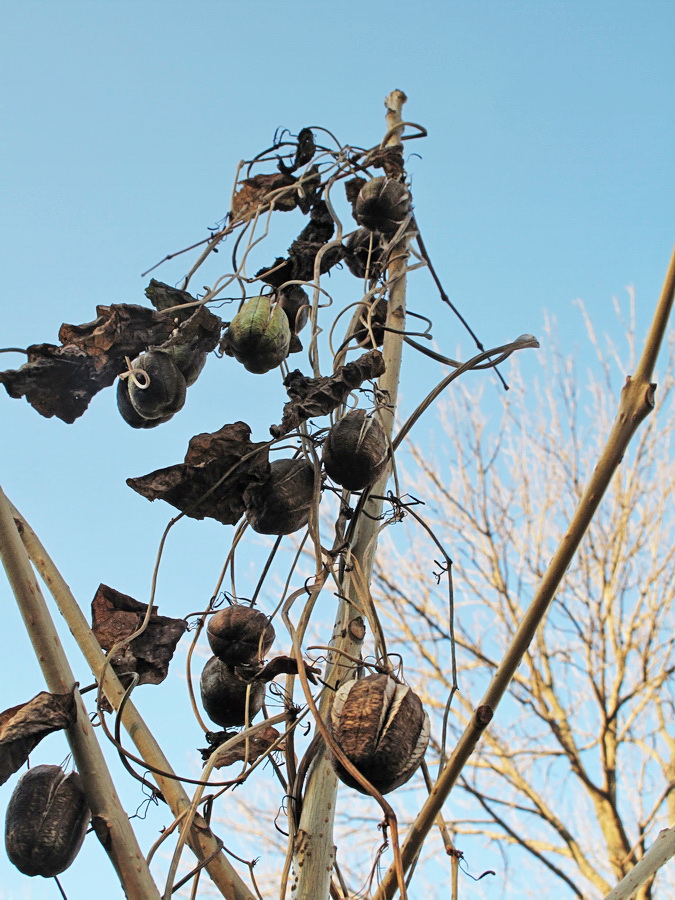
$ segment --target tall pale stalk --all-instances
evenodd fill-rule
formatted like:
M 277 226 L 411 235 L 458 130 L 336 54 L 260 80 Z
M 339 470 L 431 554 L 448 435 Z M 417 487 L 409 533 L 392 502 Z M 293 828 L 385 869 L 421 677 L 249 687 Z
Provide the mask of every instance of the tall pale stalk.
M 160 896 L 136 839 L 134 831 L 122 806 L 76 684 L 74 676 L 12 516 L 6 496 L 0 488 L 0 555 L 50 693 L 65 694 L 75 689 L 77 716 L 75 723 L 65 731 L 86 795 L 96 833 L 111 859 L 128 900 L 159 900 Z
M 293 848 L 293 864 L 294 876 L 291 892 L 293 900 L 325 900 L 329 895 L 332 864 L 335 860 L 335 848 L 333 844 L 333 827 L 338 783 L 323 746 L 317 742 L 317 749 L 309 772 L 299 825 Z M 346 671 L 340 651 L 358 657 L 365 633 L 356 611 L 363 606 L 364 585 L 366 589 L 370 583 L 383 500 L 377 498 L 383 495 L 390 472 L 386 472 L 374 486 L 357 524 L 349 555 L 352 572 L 346 574 L 344 589 L 345 600 L 340 600 L 331 645 L 334 650 L 324 679 L 332 687 L 338 678 L 345 681 Z M 408 252 L 408 239 L 404 236 L 392 250 L 386 279 L 389 283 L 387 325 L 382 351 L 386 368 L 378 383 L 379 390 L 386 396 L 386 407 L 381 410 L 381 422 L 391 442 L 397 402 L 406 309 L 406 275 Z M 402 125 L 401 109 L 407 98 L 403 92 L 395 90 L 386 99 L 387 146 L 400 144 Z M 333 691 L 326 690 L 318 710 L 325 721 L 330 709 Z

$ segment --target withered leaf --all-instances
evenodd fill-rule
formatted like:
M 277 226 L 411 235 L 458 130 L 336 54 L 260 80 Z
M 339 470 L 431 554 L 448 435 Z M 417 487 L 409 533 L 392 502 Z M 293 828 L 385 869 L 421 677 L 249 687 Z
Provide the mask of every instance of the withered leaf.
M 293 657 L 287 656 L 279 656 L 270 660 L 256 675 L 256 680 L 266 682 L 272 681 L 276 677 L 281 674 L 298 674 L 298 669 L 297 662 Z M 305 672 L 308 679 L 312 684 L 318 684 L 317 676 L 321 674 L 321 669 L 310 665 L 307 661 L 303 661 Z
M 248 738 L 248 752 L 245 734 L 241 734 L 241 740 L 219 758 L 215 768 L 221 768 L 229 766 L 237 762 L 246 760 L 250 763 L 255 762 L 280 737 L 280 733 L 272 726 L 267 726 Z M 199 749 L 203 760 L 207 761 L 220 745 L 235 736 L 236 732 L 224 732 L 208 733 L 206 734 L 210 747 Z M 278 749 L 283 749 L 283 745 L 279 745 Z
M 240 182 L 241 186 L 233 198 L 231 214 L 233 221 L 246 220 L 252 217 L 260 207 L 267 208 L 273 204 L 275 209 L 286 211 L 293 210 L 298 204 L 297 190 L 290 190 L 290 186 L 297 184 L 297 179 L 292 175 L 283 173 L 259 174 L 258 175 Z M 284 188 L 289 190 L 279 190 Z
M 160 282 L 153 278 L 146 289 L 145 294 L 157 311 L 165 311 L 184 304 L 194 303 L 196 299 L 188 292 L 174 287 L 165 283 Z M 195 309 L 186 309 L 174 312 L 175 317 L 182 321 L 190 317 Z
M 115 653 L 111 660 L 111 664 L 118 675 L 133 672 L 139 674 L 139 684 L 148 683 L 159 684 L 167 677 L 169 664 L 178 642 L 187 628 L 187 621 L 158 615 L 154 606 L 148 625 L 144 632 Z M 92 603 L 92 630 L 102 648 L 107 651 L 120 641 L 129 636 L 139 628 L 143 622 L 148 606 L 104 584 L 100 584 Z
M 27 761 L 29 755 L 42 738 L 55 731 L 64 729 L 75 723 L 77 716 L 74 691 L 64 694 L 53 694 L 43 691 L 27 702 L 8 709 L 0 713 L 0 784 L 2 784 Z
M 55 416 L 70 424 L 85 412 L 94 394 L 111 385 L 119 374 L 126 369 L 125 356 L 133 358 L 149 347 L 161 344 L 168 339 L 175 327 L 174 319 L 168 314 L 131 304 L 97 306 L 97 319 L 82 325 L 63 324 L 59 332 L 60 346 L 49 344 L 36 344 L 27 348 L 28 360 L 20 369 L 1 372 L 0 379 L 10 396 L 17 399 L 24 396 L 37 412 L 46 417 Z
M 266 481 L 270 472 L 268 444 L 250 442 L 250 427 L 242 421 L 226 425 L 216 432 L 196 435 L 190 440 L 184 463 L 160 469 L 141 477 L 127 479 L 127 485 L 150 500 L 162 499 L 191 517 L 199 520 L 209 516 L 224 524 L 234 524 L 244 512 L 243 494 L 249 483 Z
M 340 367 L 337 372 L 330 376 L 309 379 L 298 370 L 291 371 L 284 381 L 287 392 L 291 400 L 284 405 L 282 424 L 270 427 L 270 433 L 276 438 L 283 436 L 298 427 L 301 422 L 313 417 L 327 415 L 345 401 L 349 393 L 359 387 L 364 381 L 379 377 L 385 370 L 383 356 L 379 350 L 371 350 L 355 360 Z

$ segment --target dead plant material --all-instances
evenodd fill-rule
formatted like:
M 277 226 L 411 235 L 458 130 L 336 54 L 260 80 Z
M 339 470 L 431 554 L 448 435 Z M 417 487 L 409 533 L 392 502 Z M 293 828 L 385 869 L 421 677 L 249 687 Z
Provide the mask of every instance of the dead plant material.
M 202 703 L 207 716 L 218 725 L 225 728 L 235 726 L 239 727 L 246 724 L 247 700 L 248 693 L 248 722 L 252 721 L 262 707 L 265 691 L 264 683 L 254 679 L 256 668 L 248 669 L 244 667 L 231 667 L 213 655 L 207 662 L 202 672 L 200 684 Z
M 266 726 L 248 738 L 241 734 L 241 740 L 225 753 L 219 756 L 214 768 L 218 769 L 226 767 L 238 762 L 247 761 L 250 765 L 266 752 L 280 738 L 280 732 L 272 726 Z M 210 732 L 205 735 L 210 747 L 199 749 L 205 763 L 217 749 L 222 744 L 236 736 L 236 732 L 223 731 L 214 733 Z M 283 751 L 284 743 L 280 742 L 276 749 Z
M 66 870 L 73 862 L 82 845 L 91 816 L 80 777 L 75 771 L 67 774 L 57 765 L 40 765 L 30 769 L 23 775 L 10 799 L 6 815 L 5 841 L 8 858 L 24 875 L 32 876 L 53 877 Z
M 293 533 L 306 525 L 308 521 L 314 492 L 314 466 L 304 459 L 282 459 L 272 462 L 268 480 L 261 484 L 250 485 L 244 495 L 247 518 L 252 528 L 258 533 L 280 535 Z
M 357 223 L 373 232 L 380 232 L 388 236 L 394 234 L 411 212 L 411 201 L 410 194 L 405 185 L 399 181 L 382 176 L 379 176 L 364 184 L 354 205 L 354 213 Z
M 349 490 L 361 490 L 373 484 L 384 472 L 389 460 L 389 447 L 384 429 L 374 416 L 368 416 L 364 409 L 357 409 L 348 413 L 331 428 L 323 445 L 323 462 L 327 473 L 332 480 Z
M 195 435 L 190 442 L 184 463 L 157 470 L 144 476 L 127 479 L 127 485 L 149 500 L 162 499 L 191 517 L 199 520 L 209 516 L 224 524 L 235 524 L 245 511 L 244 492 L 249 485 L 266 481 L 270 471 L 267 443 L 254 443 L 250 441 L 250 427 L 242 421 L 226 425 L 217 432 Z
M 74 724 L 77 717 L 74 690 L 65 694 L 52 694 L 45 691 L 39 693 L 31 700 L 8 709 L 0 713 L 0 784 L 4 784 L 28 759 L 31 752 L 45 736 L 55 731 L 65 729 Z
M 37 412 L 48 418 L 54 416 L 70 424 L 85 412 L 93 396 L 104 388 L 112 385 L 118 374 L 126 369 L 125 357 L 134 358 L 149 347 L 161 344 L 168 339 L 176 325 L 170 315 L 136 305 L 121 304 L 110 306 L 97 306 L 97 319 L 83 325 L 62 325 L 59 334 L 62 345 L 38 344 L 27 347 L 28 361 L 20 369 L 1 372 L 0 379 L 10 396 L 17 399 L 24 396 Z
M 271 647 L 275 638 L 275 630 L 268 617 L 262 611 L 241 605 L 232 605 L 215 613 L 209 620 L 207 627 L 207 637 L 213 654 L 221 660 L 231 666 L 254 663 L 264 658 Z
M 280 425 L 270 427 L 270 432 L 276 439 L 294 430 L 303 422 L 314 417 L 327 415 L 343 403 L 351 392 L 358 389 L 366 380 L 373 380 L 382 375 L 385 369 L 383 357 L 380 351 L 372 350 L 353 361 L 342 366 L 333 375 L 310 379 L 297 369 L 290 373 L 283 381 L 291 401 L 284 405 L 282 421 Z
M 384 674 L 376 674 L 345 683 L 337 691 L 331 713 L 330 726 L 336 743 L 364 777 L 382 794 L 390 792 L 409 780 L 421 763 L 429 741 L 429 719 L 418 696 L 407 686 Z M 364 789 L 334 758 L 332 764 L 339 778 L 346 784 L 364 793 Z
M 158 684 L 165 679 L 177 644 L 187 628 L 187 621 L 158 615 L 154 606 L 147 627 L 142 633 L 118 650 L 111 659 L 111 665 L 118 675 L 136 673 L 139 677 L 139 684 L 147 683 Z M 132 635 L 141 625 L 146 615 L 147 605 L 104 584 L 100 584 L 92 603 L 92 630 L 102 648 L 108 652 L 116 644 Z

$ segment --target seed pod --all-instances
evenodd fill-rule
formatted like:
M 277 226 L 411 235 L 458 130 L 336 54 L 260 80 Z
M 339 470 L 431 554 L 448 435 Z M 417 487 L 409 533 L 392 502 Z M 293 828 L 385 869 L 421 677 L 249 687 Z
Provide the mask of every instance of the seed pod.
M 246 724 L 246 702 L 247 690 L 250 683 L 249 702 L 249 721 L 253 720 L 262 707 L 265 690 L 264 684 L 259 681 L 248 681 L 237 671 L 214 656 L 208 660 L 202 672 L 200 683 L 202 704 L 207 715 L 215 723 L 224 728 Z
M 385 331 L 384 326 L 386 322 L 388 305 L 386 299 L 380 297 L 377 302 L 370 306 L 363 306 L 359 320 L 361 324 L 354 333 L 354 337 L 360 346 L 371 350 L 383 344 Z
M 161 350 L 150 350 L 133 362 L 132 369 L 144 372 L 147 378 L 140 374 L 135 378 L 129 377 L 128 391 L 131 404 L 140 417 L 147 419 L 155 419 L 176 413 L 184 406 L 186 395 L 186 381 L 170 355 Z M 147 387 L 140 387 L 147 382 Z
M 327 473 L 331 479 L 349 490 L 360 490 L 374 483 L 384 471 L 387 465 L 389 456 L 387 439 L 383 428 L 374 417 L 368 417 L 364 409 L 357 409 L 347 414 L 331 428 L 323 446 L 323 462 Z
M 67 775 L 58 765 L 40 765 L 32 768 L 22 776 L 10 799 L 6 815 L 5 841 L 7 854 L 11 862 L 25 875 L 51 877 L 58 875 L 72 864 L 83 842 L 91 816 L 79 775 L 75 771 Z
M 308 522 L 314 490 L 314 467 L 304 459 L 282 459 L 271 462 L 270 477 L 266 482 L 249 486 L 244 493 L 243 497 L 246 509 L 246 516 L 252 528 L 258 533 L 279 535 L 292 533 L 305 526 Z
M 341 686 L 336 693 L 331 713 L 330 726 L 335 741 L 349 759 L 381 794 L 388 793 L 408 781 L 421 763 L 429 741 L 429 718 L 419 698 L 408 686 L 398 683 L 388 675 L 377 674 L 355 681 L 350 681 Z M 334 758 L 332 763 L 337 775 L 344 783 L 364 793 L 365 791 Z
M 138 414 L 133 406 L 129 397 L 127 379 L 118 378 L 117 387 L 117 403 L 118 409 L 123 419 L 131 426 L 135 428 L 152 428 L 170 420 L 174 414 L 170 414 L 153 419 L 147 419 Z
M 358 228 L 345 240 L 345 261 L 350 272 L 358 278 L 365 278 L 367 273 L 371 279 L 380 273 L 383 254 L 379 235 L 365 228 Z
M 182 344 L 165 348 L 162 352 L 169 355 L 185 379 L 187 388 L 195 383 L 206 363 L 207 355 L 206 351 L 196 350 L 185 344 Z
M 309 298 L 305 290 L 298 285 L 292 284 L 282 289 L 277 296 L 277 303 L 284 311 L 288 319 L 290 328 L 293 334 L 297 335 L 305 326 L 308 320 L 310 304 Z
M 354 215 L 357 223 L 371 231 L 379 231 L 388 236 L 393 234 L 404 221 L 411 211 L 410 195 L 405 185 L 398 181 L 383 176 L 379 176 L 367 182 L 361 189 L 354 205 Z
M 288 355 L 291 338 L 291 332 L 287 316 L 279 305 L 272 304 L 269 297 L 259 296 L 247 300 L 231 322 L 225 337 L 225 351 L 234 356 L 249 371 L 256 374 L 263 374 L 278 366 Z
M 265 613 L 247 606 L 232 605 L 218 612 L 210 618 L 207 628 L 207 637 L 213 653 L 223 662 L 231 666 L 254 663 L 266 656 L 275 638 L 275 630 Z

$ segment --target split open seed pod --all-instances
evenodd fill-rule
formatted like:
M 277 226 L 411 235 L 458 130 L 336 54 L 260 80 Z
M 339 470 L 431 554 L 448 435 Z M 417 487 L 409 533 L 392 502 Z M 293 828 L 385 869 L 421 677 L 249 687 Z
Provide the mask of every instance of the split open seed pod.
M 145 418 L 138 413 L 132 404 L 129 395 L 127 379 L 119 378 L 117 384 L 117 403 L 118 409 L 123 419 L 131 426 L 135 428 L 153 428 L 170 420 L 173 414 L 170 414 L 152 419 Z
M 186 381 L 168 352 L 160 350 L 150 350 L 142 355 L 132 363 L 132 371 L 136 375 L 130 375 L 128 379 L 128 394 L 132 406 L 140 417 L 151 420 L 175 414 L 183 407 L 186 397 Z
M 384 674 L 374 674 L 359 680 L 350 681 L 341 686 L 336 693 L 331 713 L 330 724 L 332 735 L 339 747 L 359 771 L 381 794 L 385 794 L 407 782 L 421 763 L 429 741 L 429 719 L 418 696 L 407 686 Z M 364 788 L 333 758 L 332 763 L 338 777 L 346 784 L 364 793 Z
M 268 296 L 259 296 L 247 300 L 231 322 L 225 337 L 223 347 L 225 352 L 235 357 L 249 371 L 256 374 L 263 374 L 278 366 L 288 356 L 291 337 L 291 331 L 288 319 L 283 309 L 277 304 L 273 304 Z
M 380 272 L 383 255 L 380 239 L 380 235 L 366 228 L 362 227 L 355 230 L 345 241 L 345 261 L 350 272 L 358 278 L 374 277 Z
M 246 725 L 246 714 L 247 692 L 250 685 L 248 704 L 248 720 L 252 721 L 262 707 L 265 690 L 264 684 L 259 681 L 246 681 L 243 672 L 236 670 L 213 655 L 207 662 L 202 672 L 200 683 L 202 704 L 207 715 L 215 723 L 223 728 Z
M 271 462 L 269 479 L 262 483 L 254 483 L 247 488 L 243 496 L 247 518 L 252 528 L 258 533 L 279 535 L 293 533 L 306 525 L 308 521 L 314 492 L 314 467 L 304 459 L 282 459 Z
M 30 769 L 22 776 L 10 799 L 6 815 L 5 840 L 7 854 L 11 862 L 26 876 L 54 877 L 67 869 L 73 862 L 82 845 L 91 816 L 79 775 L 75 772 L 67 774 L 57 765 L 40 765 Z
M 266 656 L 275 638 L 275 630 L 265 613 L 247 606 L 232 605 L 214 614 L 210 619 L 207 626 L 207 637 L 213 653 L 223 662 L 231 666 L 257 662 Z
M 372 231 L 377 231 L 389 236 L 396 232 L 411 211 L 411 203 L 409 191 L 401 182 L 383 176 L 379 176 L 367 182 L 361 189 L 354 205 L 354 215 L 358 224 Z
M 349 490 L 360 490 L 374 483 L 385 470 L 389 458 L 388 443 L 384 430 L 376 418 L 367 416 L 365 410 L 357 409 L 347 414 L 331 428 L 323 446 L 323 462 L 327 473 L 331 479 Z

